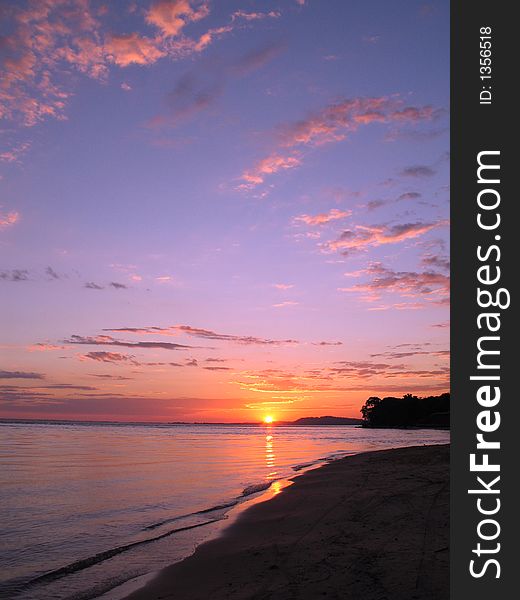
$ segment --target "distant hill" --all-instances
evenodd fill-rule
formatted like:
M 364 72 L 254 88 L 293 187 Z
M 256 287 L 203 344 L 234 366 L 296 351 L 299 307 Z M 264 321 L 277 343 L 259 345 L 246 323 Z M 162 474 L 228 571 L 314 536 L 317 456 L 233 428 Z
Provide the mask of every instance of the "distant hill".
M 339 425 L 361 425 L 363 421 L 357 418 L 350 418 L 330 416 L 322 416 L 318 417 L 304 417 L 288 423 L 289 425 L 310 426 Z

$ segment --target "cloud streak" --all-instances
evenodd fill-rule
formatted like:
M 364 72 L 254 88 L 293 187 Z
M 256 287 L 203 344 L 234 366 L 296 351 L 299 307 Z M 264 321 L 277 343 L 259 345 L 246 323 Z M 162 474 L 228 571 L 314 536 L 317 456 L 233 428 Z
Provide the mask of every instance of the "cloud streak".
M 113 337 L 103 335 L 91 337 L 87 336 L 72 335 L 69 339 L 62 340 L 64 344 L 85 345 L 108 346 L 117 346 L 131 348 L 150 349 L 180 350 L 193 348 L 193 346 L 167 342 L 150 342 L 146 341 L 128 342 L 115 339 Z
M 11 211 L 7 213 L 0 212 L 0 229 L 2 229 L 10 227 L 17 223 L 20 219 L 20 214 L 16 211 Z
M 352 215 L 352 211 L 348 210 L 340 210 L 335 208 L 326 213 L 322 213 L 315 215 L 311 215 L 303 214 L 295 217 L 293 221 L 297 224 L 303 223 L 310 226 L 317 226 L 327 224 L 334 221 L 346 218 Z
M 14 371 L 0 370 L 0 379 L 36 379 L 40 380 L 45 378 L 44 374 L 34 372 Z
M 340 288 L 340 291 L 366 293 L 368 302 L 380 298 L 382 293 L 393 293 L 409 298 L 414 298 L 424 300 L 431 300 L 442 303 L 449 296 L 450 280 L 448 275 L 431 270 L 422 272 L 404 271 L 395 271 L 385 267 L 380 263 L 373 263 L 363 272 L 372 278 L 368 282 L 356 284 L 347 288 Z
M 302 164 L 304 148 L 321 146 L 343 140 L 363 126 L 369 125 L 373 123 L 407 125 L 437 119 L 444 111 L 428 106 L 418 107 L 405 105 L 399 97 L 381 97 L 363 98 L 359 97 L 347 99 L 331 104 L 299 121 L 281 126 L 275 133 L 276 147 L 270 154 L 259 161 L 251 168 L 243 172 L 241 176 L 242 183 L 238 189 L 250 189 L 264 182 L 266 177 L 280 171 L 294 168 Z
M 25 281 L 29 280 L 29 274 L 28 270 L 22 269 L 12 269 L 14 270 L 2 271 L 0 273 L 0 279 L 6 281 L 16 282 Z
M 292 345 L 300 343 L 296 340 L 292 339 L 278 340 L 276 339 L 262 338 L 254 336 L 245 336 L 219 333 L 211 330 L 184 325 L 176 325 L 169 327 L 120 328 L 104 329 L 103 331 L 114 333 L 153 334 L 172 336 L 176 336 L 180 334 L 207 340 L 231 342 L 246 345 L 263 345 L 267 346 L 278 345 Z
M 128 362 L 135 365 L 139 364 L 133 359 L 135 358 L 131 355 L 123 354 L 119 353 L 102 351 L 96 351 L 92 352 L 89 352 L 81 356 L 80 358 L 85 359 L 89 359 L 97 362 L 114 363 L 121 363 Z
M 346 256 L 353 251 L 364 250 L 370 247 L 375 247 L 383 245 L 399 243 L 404 241 L 413 239 L 423 235 L 437 228 L 447 226 L 448 222 L 447 219 L 435 222 L 417 222 L 405 223 L 394 225 L 357 225 L 353 229 L 344 231 L 337 240 L 325 243 L 321 245 L 323 252 L 340 252 Z

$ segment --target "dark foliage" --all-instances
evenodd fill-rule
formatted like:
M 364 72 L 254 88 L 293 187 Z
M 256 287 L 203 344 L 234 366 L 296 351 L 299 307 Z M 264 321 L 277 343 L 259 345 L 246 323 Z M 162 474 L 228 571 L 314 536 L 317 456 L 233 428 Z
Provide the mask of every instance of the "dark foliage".
M 402 398 L 390 397 L 381 398 L 377 397 L 370 397 L 361 408 L 364 427 L 399 427 L 422 426 L 449 426 L 450 394 L 445 393 L 438 396 L 420 398 L 411 394 L 405 394 Z

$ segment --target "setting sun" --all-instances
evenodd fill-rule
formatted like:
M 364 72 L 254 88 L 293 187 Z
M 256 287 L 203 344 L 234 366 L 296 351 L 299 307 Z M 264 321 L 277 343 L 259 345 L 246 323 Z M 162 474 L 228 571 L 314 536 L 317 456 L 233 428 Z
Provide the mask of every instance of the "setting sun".
M 270 424 L 274 422 L 273 416 L 269 415 L 268 415 L 264 417 L 263 422 L 266 424 Z

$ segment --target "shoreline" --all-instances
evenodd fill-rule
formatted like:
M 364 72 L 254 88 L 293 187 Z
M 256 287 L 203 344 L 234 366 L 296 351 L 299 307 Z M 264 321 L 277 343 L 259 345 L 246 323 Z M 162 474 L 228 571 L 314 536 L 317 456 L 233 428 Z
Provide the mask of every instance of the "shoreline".
M 259 597 L 272 600 L 330 598 L 376 600 L 442 600 L 449 597 L 449 444 L 363 452 L 337 460 L 301 474 L 280 494 L 246 508 L 218 537 L 200 545 L 191 556 L 162 570 L 144 586 L 126 596 L 124 600 L 243 600 Z

